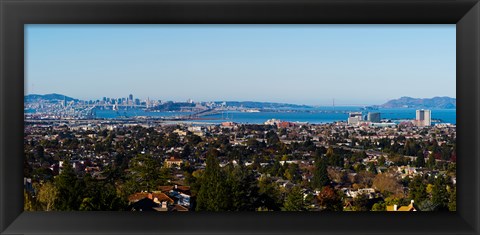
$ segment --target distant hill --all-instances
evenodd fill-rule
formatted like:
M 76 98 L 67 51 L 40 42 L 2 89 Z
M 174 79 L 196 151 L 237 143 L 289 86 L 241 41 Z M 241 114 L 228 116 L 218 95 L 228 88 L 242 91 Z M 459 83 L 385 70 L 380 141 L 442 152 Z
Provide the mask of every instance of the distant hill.
M 78 99 L 76 99 L 66 96 L 60 94 L 56 94 L 54 93 L 52 94 L 39 95 L 37 94 L 32 94 L 24 96 L 24 101 L 28 102 L 31 101 L 40 100 L 55 101 L 59 100 L 62 101 L 65 99 L 67 102 L 72 101 L 78 101 Z
M 275 108 L 311 108 L 311 106 L 282 103 L 265 102 L 245 101 L 227 101 L 225 102 L 227 106 L 241 107 L 248 108 L 266 109 Z M 217 101 L 214 103 L 222 103 L 224 102 Z
M 444 97 L 423 98 L 401 97 L 401 98 L 388 101 L 384 104 L 380 105 L 380 107 L 385 108 L 419 108 L 430 109 L 434 108 L 441 109 L 449 109 L 456 108 L 456 98 Z

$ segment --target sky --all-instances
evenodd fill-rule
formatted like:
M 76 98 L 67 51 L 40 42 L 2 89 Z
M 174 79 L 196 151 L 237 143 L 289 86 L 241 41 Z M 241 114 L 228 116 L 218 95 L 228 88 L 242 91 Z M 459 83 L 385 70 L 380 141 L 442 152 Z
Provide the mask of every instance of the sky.
M 57 93 L 84 100 L 125 97 L 132 93 L 135 98 L 185 101 L 190 98 L 196 101 L 257 101 L 315 105 L 331 105 L 335 99 L 335 105 L 367 105 L 382 104 L 389 100 L 407 96 L 418 98 L 431 98 L 437 96 L 456 97 L 456 24 L 440 25 L 54 25 L 30 24 L 25 26 L 25 94 L 42 94 Z

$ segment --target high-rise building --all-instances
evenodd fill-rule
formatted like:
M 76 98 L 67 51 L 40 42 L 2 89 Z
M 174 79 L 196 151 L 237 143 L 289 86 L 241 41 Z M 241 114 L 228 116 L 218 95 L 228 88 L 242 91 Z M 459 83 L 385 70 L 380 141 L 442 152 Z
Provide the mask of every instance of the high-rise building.
M 133 95 L 131 94 L 130 93 L 129 97 L 128 97 L 130 101 L 133 101 Z
M 351 112 L 350 114 L 349 112 L 348 123 L 350 125 L 358 125 L 360 121 L 364 121 L 363 120 L 362 112 Z
M 430 126 L 431 124 L 431 110 L 425 110 L 421 109 L 423 110 L 416 110 L 416 117 L 415 124 L 418 126 Z
M 379 123 L 381 119 L 380 114 L 379 112 L 369 112 L 367 116 L 367 120 L 374 123 Z

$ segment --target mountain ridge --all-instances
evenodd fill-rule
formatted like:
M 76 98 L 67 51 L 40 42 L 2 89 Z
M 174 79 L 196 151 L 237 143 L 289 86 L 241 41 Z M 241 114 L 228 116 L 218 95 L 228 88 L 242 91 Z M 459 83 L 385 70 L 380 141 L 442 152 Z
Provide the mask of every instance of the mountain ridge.
M 430 109 L 434 108 L 443 109 L 451 109 L 456 108 L 456 98 L 453 98 L 445 96 L 439 97 L 439 96 L 431 98 L 415 98 L 404 96 L 397 99 L 390 100 L 383 104 L 378 107 L 385 108 L 423 108 Z

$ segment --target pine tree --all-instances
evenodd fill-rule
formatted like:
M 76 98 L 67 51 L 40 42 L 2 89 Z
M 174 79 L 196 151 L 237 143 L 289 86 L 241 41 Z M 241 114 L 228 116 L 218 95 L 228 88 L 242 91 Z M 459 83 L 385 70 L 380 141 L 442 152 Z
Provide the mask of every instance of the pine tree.
M 230 190 L 231 210 L 236 211 L 254 211 L 255 207 L 256 200 L 258 199 L 258 190 L 257 183 L 252 171 L 247 168 L 242 164 L 234 167 L 230 167 L 231 170 L 228 175 L 228 187 Z
M 207 156 L 206 167 L 202 180 L 199 192 L 197 198 L 197 204 L 196 211 L 225 211 L 230 209 L 229 206 L 230 202 L 229 195 L 229 190 L 227 186 L 226 177 L 225 173 L 221 169 L 218 160 L 212 155 Z
M 159 185 L 166 182 L 160 182 L 162 181 L 160 164 L 157 159 L 154 159 L 151 155 L 140 154 L 130 160 L 129 165 L 130 172 L 127 177 L 128 179 L 125 185 L 126 187 L 126 194 L 130 194 L 141 191 L 152 191 L 156 190 Z
M 318 189 L 328 184 L 330 180 L 329 179 L 328 177 L 327 166 L 326 160 L 321 157 L 317 157 L 315 161 L 315 168 L 312 183 L 313 188 Z
M 69 159 L 64 160 L 62 172 L 55 178 L 55 186 L 58 191 L 58 201 L 55 205 L 57 210 L 65 211 L 78 210 L 82 199 L 82 193 L 83 195 L 81 183 L 77 178 Z
M 437 178 L 435 179 L 432 191 L 432 197 L 431 199 L 434 205 L 436 205 L 436 210 L 446 210 L 448 206 L 448 202 L 449 196 L 446 187 L 446 181 L 444 177 L 442 176 L 437 176 Z
M 269 178 L 264 176 L 262 176 L 259 181 L 258 183 L 259 193 L 259 199 L 257 200 L 257 204 L 259 208 L 262 208 L 268 210 L 278 211 L 282 205 L 282 196 L 279 188 L 278 185 Z
M 306 210 L 306 206 L 304 202 L 303 194 L 301 191 L 300 187 L 293 187 L 286 198 L 284 204 L 283 210 L 288 211 L 304 211 Z
M 409 195 L 410 193 L 409 197 L 415 201 L 415 203 L 419 203 L 427 199 L 427 195 L 426 186 L 420 176 L 417 176 L 413 178 L 414 179 L 410 182 L 409 187 L 410 190 Z

